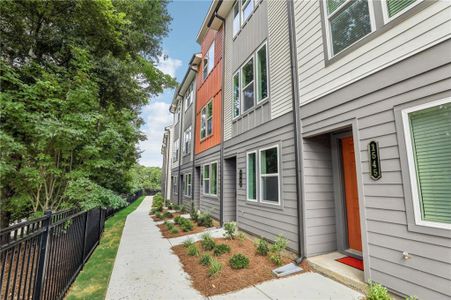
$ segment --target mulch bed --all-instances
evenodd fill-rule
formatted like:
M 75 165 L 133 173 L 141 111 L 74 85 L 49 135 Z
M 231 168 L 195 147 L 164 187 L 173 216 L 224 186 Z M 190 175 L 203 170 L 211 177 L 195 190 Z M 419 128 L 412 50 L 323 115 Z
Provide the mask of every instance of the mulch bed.
M 196 224 L 193 225 L 193 230 L 188 232 L 184 232 L 178 225 L 174 224 L 174 225 L 179 231 L 178 233 L 174 234 L 169 232 L 169 231 L 165 225 L 163 224 L 157 225 L 157 227 L 159 227 L 163 237 L 167 238 L 171 238 L 183 236 L 197 233 L 205 231 L 206 228 L 207 230 L 207 227 L 201 226 L 199 226 Z
M 150 215 L 150 216 L 153 220 L 157 222 L 160 221 L 171 220 L 176 217 L 181 215 L 185 213 L 178 212 L 174 212 L 176 213 L 172 213 L 172 217 L 170 218 L 161 218 L 161 219 L 157 217 L 154 215 Z M 167 210 L 164 210 L 164 211 L 160 213 L 162 214 Z
M 268 256 L 261 256 L 257 255 L 254 243 L 250 239 L 245 239 L 242 243 L 238 240 L 215 239 L 216 244 L 224 243 L 231 247 L 231 252 L 218 257 L 214 256 L 223 266 L 221 272 L 211 277 L 208 276 L 208 266 L 202 266 L 199 262 L 200 256 L 204 253 L 209 253 L 213 256 L 212 251 L 203 251 L 199 241 L 195 243 L 200 251 L 201 255 L 197 257 L 187 255 L 187 250 L 183 245 L 179 245 L 172 247 L 173 252 L 178 255 L 185 271 L 190 275 L 192 281 L 193 287 L 205 296 L 210 296 L 229 292 L 242 289 L 249 286 L 265 281 L 278 278 L 272 274 L 272 270 L 277 267 L 270 261 Z M 240 253 L 246 255 L 250 261 L 248 268 L 238 270 L 232 269 L 229 265 L 229 260 L 233 255 Z M 283 257 L 283 265 L 293 261 L 287 257 Z M 301 265 L 306 271 L 310 270 L 306 262 Z

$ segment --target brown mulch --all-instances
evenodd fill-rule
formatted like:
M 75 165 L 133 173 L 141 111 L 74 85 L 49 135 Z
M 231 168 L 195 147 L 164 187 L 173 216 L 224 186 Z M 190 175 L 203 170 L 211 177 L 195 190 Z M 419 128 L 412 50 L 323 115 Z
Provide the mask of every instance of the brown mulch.
M 183 236 L 197 233 L 205 231 L 205 229 L 208 227 L 199 226 L 196 224 L 193 225 L 193 230 L 188 232 L 184 232 L 178 225 L 174 224 L 174 225 L 179 231 L 178 233 L 174 234 L 169 232 L 169 231 L 165 225 L 163 224 L 157 225 L 157 227 L 159 227 L 163 237 L 167 238 L 171 238 Z
M 265 281 L 278 278 L 272 274 L 272 270 L 277 267 L 269 260 L 269 256 L 260 256 L 256 254 L 255 246 L 251 240 L 245 239 L 242 243 L 238 240 L 215 239 L 216 244 L 224 243 L 231 247 L 231 252 L 218 257 L 214 256 L 223 266 L 221 272 L 211 277 L 208 276 L 208 266 L 202 266 L 199 262 L 200 256 L 204 253 L 209 253 L 213 256 L 212 251 L 203 251 L 199 241 L 196 245 L 202 254 L 198 257 L 187 255 L 187 250 L 183 245 L 179 245 L 172 247 L 173 252 L 178 255 L 185 271 L 191 278 L 193 287 L 205 296 L 210 296 L 225 293 L 242 289 L 249 286 Z M 238 270 L 232 269 L 229 265 L 229 260 L 233 255 L 240 253 L 246 255 L 250 261 L 248 268 Z M 293 261 L 287 257 L 283 257 L 283 265 Z M 305 271 L 310 271 L 307 264 Z M 302 267 L 308 263 L 302 262 Z

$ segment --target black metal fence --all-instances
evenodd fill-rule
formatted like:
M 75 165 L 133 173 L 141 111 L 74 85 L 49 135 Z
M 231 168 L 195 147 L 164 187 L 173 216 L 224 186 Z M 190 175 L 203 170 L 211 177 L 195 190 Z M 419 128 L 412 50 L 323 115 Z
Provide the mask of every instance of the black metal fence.
M 42 217 L 14 225 L 0 230 L 0 299 L 62 299 L 64 295 L 99 242 L 107 218 L 116 212 L 116 210 L 95 208 L 88 211 L 68 210 L 55 213 L 48 212 Z M 127 199 L 130 204 L 147 192 L 139 191 Z

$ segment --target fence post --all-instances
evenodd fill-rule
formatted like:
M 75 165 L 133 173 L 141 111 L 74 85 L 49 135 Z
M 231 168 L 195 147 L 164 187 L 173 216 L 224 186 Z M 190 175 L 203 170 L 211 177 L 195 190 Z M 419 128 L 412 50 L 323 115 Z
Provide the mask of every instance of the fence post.
M 101 207 L 97 208 L 99 209 L 99 224 L 98 241 L 100 242 L 101 235 L 102 231 L 102 213 L 103 209 Z
M 85 222 L 84 226 L 83 243 L 82 259 L 82 263 L 83 265 L 85 261 L 85 257 L 86 253 L 85 254 L 86 248 L 86 244 L 88 229 L 87 231 L 88 219 L 88 214 L 89 210 L 85 212 Z
M 45 212 L 46 219 L 43 220 L 43 225 L 42 225 L 45 229 L 42 234 L 39 247 L 40 249 L 39 255 L 38 266 L 35 285 L 33 295 L 33 300 L 37 300 L 41 298 L 42 288 L 44 284 L 45 276 L 45 264 L 47 256 L 47 249 L 51 219 L 52 214 L 50 210 Z

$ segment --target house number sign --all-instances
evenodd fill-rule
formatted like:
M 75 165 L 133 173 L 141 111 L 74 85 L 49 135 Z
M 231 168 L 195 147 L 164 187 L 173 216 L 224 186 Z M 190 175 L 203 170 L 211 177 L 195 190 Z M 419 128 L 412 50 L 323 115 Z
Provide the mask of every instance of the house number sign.
M 375 141 L 370 141 L 368 145 L 369 158 L 370 172 L 370 177 L 374 180 L 378 180 L 382 177 L 380 163 L 379 146 L 377 142 Z
M 242 171 L 240 168 L 239 173 L 239 186 L 241 189 L 242 185 Z

